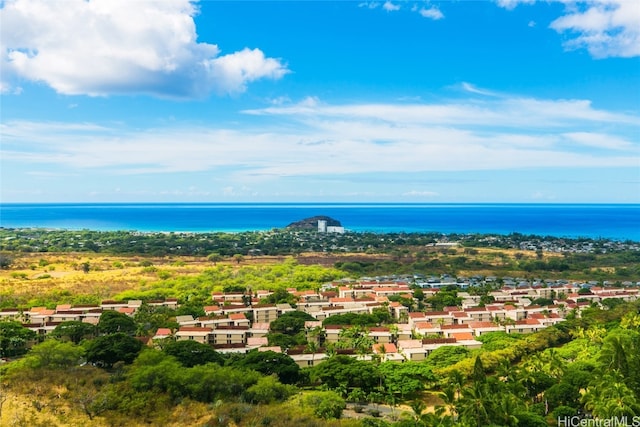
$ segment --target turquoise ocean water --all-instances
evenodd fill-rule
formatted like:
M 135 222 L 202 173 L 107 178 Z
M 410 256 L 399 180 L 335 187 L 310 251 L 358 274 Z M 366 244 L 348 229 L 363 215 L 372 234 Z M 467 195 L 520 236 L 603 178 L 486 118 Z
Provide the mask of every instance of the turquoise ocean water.
M 634 204 L 384 204 L 304 203 L 213 203 L 191 204 L 4 204 L 0 205 L 0 228 L 22 228 L 27 227 L 69 229 L 199 232 L 223 231 L 228 232 L 269 230 L 284 227 L 290 223 L 310 216 L 325 215 L 338 219 L 348 231 L 396 232 L 488 233 L 507 234 L 514 232 L 562 237 L 585 237 L 640 241 L 640 205 Z

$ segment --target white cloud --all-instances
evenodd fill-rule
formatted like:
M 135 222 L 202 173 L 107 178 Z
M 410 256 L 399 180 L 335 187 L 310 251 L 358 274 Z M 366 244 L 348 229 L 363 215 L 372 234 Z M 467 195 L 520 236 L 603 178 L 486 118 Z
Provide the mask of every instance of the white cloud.
M 372 1 L 374 2 L 362 2 L 358 4 L 358 7 L 366 8 L 370 9 L 374 9 L 380 6 L 380 3 L 378 2 Z
M 23 88 L 18 86 L 14 87 L 12 87 L 9 83 L 4 81 L 0 81 L 0 94 L 8 94 L 19 95 L 23 92 Z
M 207 61 L 205 63 L 210 76 L 216 83 L 217 92 L 228 93 L 242 92 L 246 90 L 246 84 L 253 81 L 266 77 L 276 79 L 281 78 L 287 71 L 278 60 L 271 58 L 265 58 L 264 54 L 258 49 L 249 50 L 245 48 L 244 50 Z
M 400 5 L 392 3 L 391 1 L 387 1 L 383 4 L 382 8 L 388 12 L 397 11 L 401 9 Z
M 23 79 L 45 83 L 60 93 L 72 95 L 148 94 L 167 97 L 186 97 L 205 96 L 212 91 L 220 93 L 243 92 L 249 82 L 262 78 L 278 79 L 287 72 L 286 66 L 278 59 L 268 58 L 258 49 L 247 49 L 221 56 L 219 46 L 198 41 L 193 17 L 198 11 L 190 0 L 137 1 L 117 0 L 68 0 L 63 2 L 48 0 L 6 0 L 0 10 L 0 63 L 3 73 L 2 91 L 6 93 L 9 82 L 5 78 Z
M 550 27 L 561 33 L 568 33 L 571 39 L 564 44 L 568 49 L 586 48 L 595 58 L 616 57 L 634 57 L 640 55 L 640 4 L 635 0 L 599 0 L 587 3 L 584 10 L 568 11 L 568 13 L 552 22 Z
M 472 94 L 477 94 L 489 96 L 497 96 L 499 95 L 495 92 L 490 91 L 488 90 L 479 88 L 467 82 L 462 82 L 461 85 L 462 89 L 467 92 L 474 93 Z
M 443 14 L 439 9 L 435 7 L 432 7 L 427 9 L 425 8 L 420 9 L 418 13 L 423 17 L 426 18 L 434 20 L 439 20 L 444 18 Z
M 640 55 L 640 5 L 637 0 L 560 0 L 565 6 L 564 14 L 550 23 L 550 28 L 566 35 L 567 40 L 564 44 L 568 50 L 586 48 L 594 58 L 619 57 L 635 57 Z M 496 4 L 512 11 L 518 4 L 533 4 L 536 0 L 498 0 Z
M 633 143 L 622 138 L 606 134 L 589 132 L 571 132 L 563 134 L 570 142 L 581 145 L 606 150 L 625 150 L 630 151 L 636 148 Z
M 497 0 L 497 4 L 501 7 L 505 8 L 509 10 L 513 10 L 518 4 L 531 4 L 535 3 L 535 0 Z
M 312 102 L 307 99 L 300 103 L 288 106 L 270 107 L 258 110 L 246 110 L 244 113 L 258 115 L 289 116 L 313 119 L 324 118 L 346 120 L 367 120 L 379 123 L 390 123 L 396 125 L 445 126 L 474 126 L 483 128 L 496 127 L 515 129 L 519 131 L 533 128 L 543 130 L 548 127 L 566 127 L 578 123 L 582 126 L 602 125 L 606 123 L 639 126 L 639 120 L 637 116 L 594 109 L 589 100 L 542 100 L 530 98 L 510 97 L 505 95 L 501 97 L 474 100 L 445 102 L 437 104 L 418 103 L 410 104 L 362 104 L 324 105 L 314 98 Z M 481 95 L 492 92 L 480 90 Z
M 285 96 L 281 96 L 267 100 L 267 102 L 273 105 L 283 105 L 291 102 L 291 100 L 289 97 Z

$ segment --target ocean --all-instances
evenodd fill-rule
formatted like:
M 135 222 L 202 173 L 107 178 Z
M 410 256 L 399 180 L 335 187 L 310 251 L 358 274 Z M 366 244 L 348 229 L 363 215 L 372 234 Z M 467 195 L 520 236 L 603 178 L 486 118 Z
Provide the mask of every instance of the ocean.
M 25 228 L 29 227 L 77 230 L 84 229 L 105 231 L 124 230 L 147 232 L 218 232 L 260 231 L 286 227 L 290 223 L 312 216 L 325 215 L 339 220 L 348 232 L 421 232 L 507 234 L 515 232 L 545 236 L 602 238 L 640 241 L 640 204 L 451 204 L 273 203 L 130 204 L 113 203 L 109 204 L 0 204 L 0 228 Z

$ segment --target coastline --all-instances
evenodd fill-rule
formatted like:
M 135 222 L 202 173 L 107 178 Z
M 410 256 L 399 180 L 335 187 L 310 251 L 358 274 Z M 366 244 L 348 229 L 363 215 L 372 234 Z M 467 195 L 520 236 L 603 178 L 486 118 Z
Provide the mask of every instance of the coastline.
M 0 207 L 0 228 L 31 228 L 65 230 L 132 231 L 147 233 L 222 233 L 260 232 L 283 228 L 288 224 L 299 219 L 316 215 L 326 215 L 339 219 L 348 231 L 360 233 L 422 233 L 467 234 L 472 233 L 506 235 L 514 233 L 562 238 L 584 238 L 640 241 L 640 204 L 572 204 L 436 203 L 162 203 L 3 203 Z

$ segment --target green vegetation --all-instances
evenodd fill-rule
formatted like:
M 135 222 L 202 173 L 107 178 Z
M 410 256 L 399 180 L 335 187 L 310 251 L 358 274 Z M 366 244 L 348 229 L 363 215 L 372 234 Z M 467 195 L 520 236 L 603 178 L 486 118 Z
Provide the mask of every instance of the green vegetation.
M 290 294 L 284 290 L 288 287 L 295 287 L 299 289 L 312 289 L 338 278 L 345 277 L 345 273 L 335 269 L 329 269 L 318 266 L 307 266 L 299 265 L 294 259 L 290 259 L 275 265 L 242 266 L 238 268 L 231 265 L 220 265 L 208 269 L 196 276 L 170 278 L 165 280 L 158 280 L 151 284 L 144 284 L 140 290 L 125 291 L 115 296 L 117 300 L 140 299 L 147 300 L 152 299 L 177 298 L 184 301 L 199 301 L 201 306 L 210 301 L 212 291 L 244 291 L 250 288 L 280 291 L 269 297 L 264 302 L 269 303 L 292 302 Z
M 281 353 L 252 351 L 247 354 L 221 355 L 207 346 L 188 341 L 167 343 L 162 349 L 142 349 L 138 341 L 121 332 L 109 333 L 85 340 L 80 345 L 52 337 L 34 346 L 25 357 L 2 367 L 4 388 L 17 391 L 34 382 L 64 388 L 64 397 L 73 408 L 92 420 L 137 420 L 152 425 L 165 425 L 173 419 L 173 409 L 185 405 L 209 404 L 210 411 L 203 425 L 220 425 L 216 420 L 223 415 L 239 426 L 248 426 L 257 421 L 269 425 L 380 425 L 394 427 L 444 425 L 479 426 L 549 426 L 559 416 L 589 413 L 599 418 L 640 416 L 640 302 L 621 304 L 610 310 L 587 309 L 582 316 L 527 336 L 490 333 L 483 336 L 484 346 L 478 350 L 468 350 L 457 347 L 441 347 L 422 362 L 387 362 L 375 359 L 370 361 L 344 355 L 335 355 L 315 367 L 300 370 L 290 357 Z M 344 415 L 348 404 L 369 415 L 362 420 L 336 420 Z M 379 418 L 381 405 L 393 414 L 400 403 L 410 406 L 411 410 Z M 428 395 L 436 399 L 435 407 L 427 413 L 424 400 Z M 16 335 L 21 335 L 14 325 L 4 322 L 1 326 Z M 47 412 L 44 396 L 40 396 L 35 401 Z M 283 408 L 289 413 L 281 419 L 272 417 Z M 79 366 L 83 360 L 90 361 L 91 365 Z
M 403 426 L 453 425 L 455 419 L 461 426 L 494 425 L 550 425 L 557 416 L 587 413 L 603 418 L 640 416 L 640 303 L 622 303 L 608 310 L 586 309 L 581 316 L 531 335 L 510 335 L 503 333 L 489 333 L 480 337 L 484 344 L 478 351 L 456 347 L 439 347 L 423 362 L 387 362 L 374 358 L 371 362 L 347 355 L 335 355 L 317 366 L 301 370 L 288 355 L 271 352 L 223 355 L 208 346 L 190 341 L 168 342 L 159 349 L 142 349 L 142 343 L 129 335 L 98 324 L 99 337 L 94 329 L 78 330 L 73 322 L 66 322 L 53 337 L 33 347 L 23 358 L 2 367 L 4 386 L 16 391 L 39 378 L 40 385 L 59 380 L 69 404 L 93 420 L 123 420 L 132 418 L 151 425 L 162 425 L 172 419 L 173 409 L 187 403 L 214 405 L 209 421 L 232 408 L 245 408 L 235 415 L 236 425 L 251 425 L 256 416 L 263 420 L 272 419 L 269 412 L 285 406 L 296 414 L 286 419 L 297 422 L 336 419 L 342 416 L 348 404 L 367 409 L 369 415 L 377 415 L 375 407 L 382 404 L 393 410 L 400 403 L 411 406 L 414 414 L 396 415 L 396 419 L 367 418 L 376 425 Z M 305 316 L 288 314 L 276 327 L 282 333 L 300 334 Z M 2 321 L 3 349 L 16 337 L 31 338 L 19 324 Z M 343 339 L 354 340 L 350 345 L 356 347 L 363 327 L 355 326 L 345 330 Z M 433 411 L 425 412 L 423 399 L 430 394 L 438 400 Z M 108 314 L 100 319 L 109 326 L 119 317 Z M 90 365 L 80 366 L 85 359 Z M 38 403 L 46 407 L 44 398 Z
M 55 329 L 51 332 L 50 336 L 61 340 L 68 340 L 78 345 L 82 340 L 93 338 L 97 332 L 97 328 L 93 325 L 88 323 L 77 321 L 66 321 L 68 322 L 63 322 L 56 326 Z
M 367 253 L 367 257 L 352 257 L 345 260 L 337 260 L 335 267 L 353 276 L 426 272 L 454 274 L 459 271 L 477 271 L 489 269 L 501 273 L 517 271 L 526 273 L 561 276 L 565 274 L 588 271 L 600 279 L 626 280 L 640 274 L 640 251 L 637 243 L 584 238 L 569 239 L 546 236 L 534 236 L 515 233 L 508 235 L 453 234 L 444 236 L 440 233 L 362 233 L 324 234 L 311 231 L 275 230 L 267 232 L 219 233 L 145 233 L 121 231 L 103 232 L 83 230 L 0 229 L 0 268 L 6 268 L 14 261 L 10 254 L 39 252 L 44 253 L 71 252 L 150 256 L 195 256 L 207 261 L 215 267 L 224 259 L 240 265 L 256 256 L 297 256 L 303 253 Z M 432 245 L 444 238 L 449 242 L 458 242 L 459 248 L 439 248 Z M 478 248 L 489 248 L 520 251 L 512 256 L 500 251 L 487 254 Z M 81 270 L 89 273 L 95 266 L 85 262 L 78 265 Z M 156 267 L 150 266 L 152 272 L 156 272 Z
M 372 310 L 372 314 L 366 314 L 348 313 L 332 315 L 323 320 L 323 325 L 343 325 L 366 326 L 376 326 L 393 323 L 394 321 L 388 310 L 379 308 L 377 308 Z
M 168 340 L 168 342 L 162 346 L 162 351 L 166 354 L 173 357 L 181 364 L 186 367 L 192 367 L 198 365 L 202 365 L 210 363 L 216 363 L 220 365 L 224 363 L 224 358 L 210 346 L 190 340 L 182 341 L 178 341 Z
M 589 308 L 535 334 L 522 335 L 497 332 L 481 335 L 482 347 L 476 350 L 443 345 L 422 361 L 387 362 L 383 354 L 371 354 L 373 342 L 366 329 L 384 325 L 397 330 L 387 309 L 377 309 L 369 314 L 344 314 L 327 317 L 322 325 L 349 325 L 340 332 L 338 343 L 326 344 L 320 329 L 305 330 L 304 323 L 313 317 L 298 311 L 287 313 L 269 325 L 268 344 L 313 354 L 322 347 L 330 357 L 313 367 L 301 368 L 287 354 L 252 351 L 246 354 L 222 354 L 209 345 L 170 339 L 147 348 L 139 337 L 152 337 L 158 328 L 177 328 L 176 315 L 202 316 L 213 291 L 241 291 L 251 295 L 260 288 L 275 291 L 263 303 L 295 303 L 285 288 L 316 289 L 333 280 L 366 275 L 472 275 L 479 270 L 484 275 L 613 281 L 636 280 L 640 272 L 640 252 L 629 244 L 586 240 L 544 242 L 576 248 L 588 241 L 593 252 L 552 253 L 519 249 L 522 242 L 543 243 L 532 236 L 513 235 L 493 243 L 501 249 L 487 249 L 486 236 L 456 236 L 463 245 L 457 248 L 425 249 L 442 235 L 355 235 L 314 237 L 313 233 L 280 231 L 231 235 L 150 234 L 23 230 L 0 230 L 0 244 L 3 285 L 0 307 L 40 305 L 53 308 L 58 303 L 94 304 L 105 298 L 144 300 L 133 318 L 114 311 L 104 311 L 97 326 L 74 322 L 62 322 L 45 340 L 16 322 L 0 321 L 0 356 L 12 359 L 0 366 L 0 416 L 7 395 L 28 397 L 11 420 L 15 425 L 180 426 L 385 426 L 389 427 L 450 426 L 552 426 L 557 417 L 587 414 L 602 418 L 640 415 L 640 303 L 609 299 L 599 308 Z M 55 277 L 39 279 L 31 292 L 17 296 L 15 291 L 33 283 L 38 276 L 64 274 L 51 252 L 55 250 L 103 254 L 89 259 L 69 253 L 83 283 L 113 270 L 120 274 L 136 270 L 135 284 L 110 293 L 111 275 L 82 295 L 73 288 L 42 291 Z M 438 310 L 461 303 L 457 287 L 451 286 L 428 298 L 420 288 L 411 289 L 413 296 L 392 297 L 411 310 Z M 359 253 L 330 254 L 335 248 L 307 260 L 299 252 L 357 245 Z M 488 305 L 493 285 L 484 284 L 467 290 Z M 150 300 L 176 297 L 181 305 L 177 310 L 149 305 Z M 285 254 L 291 257 L 259 263 L 254 254 Z M 129 252 L 150 257 L 111 259 L 105 254 Z M 199 256 L 206 265 L 192 270 L 193 259 L 176 259 L 177 255 Z M 542 297 L 532 302 L 546 307 L 554 300 Z M 164 261 L 150 256 L 172 256 Z
M 26 353 L 29 342 L 35 340 L 36 336 L 36 333 L 24 327 L 19 322 L 10 322 L 0 322 L 0 356 L 5 357 L 14 357 Z

